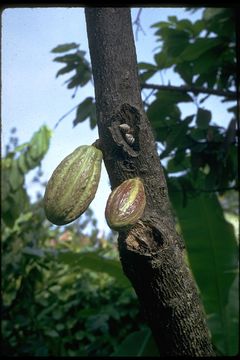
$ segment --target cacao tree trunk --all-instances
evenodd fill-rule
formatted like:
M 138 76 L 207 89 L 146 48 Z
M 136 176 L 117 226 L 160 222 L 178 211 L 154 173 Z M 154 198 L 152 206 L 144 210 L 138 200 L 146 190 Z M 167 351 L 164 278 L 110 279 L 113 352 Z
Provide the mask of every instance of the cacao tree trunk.
M 94 81 L 100 145 L 103 152 L 105 165 L 110 179 L 111 187 L 114 188 L 128 178 L 140 177 L 144 184 L 147 200 L 147 204 L 143 217 L 131 230 L 119 232 L 118 244 L 123 271 L 130 280 L 137 294 L 141 308 L 148 324 L 151 329 L 161 356 L 214 356 L 204 313 L 192 275 L 184 260 L 184 248 L 182 240 L 176 231 L 169 200 L 165 177 L 159 160 L 151 127 L 143 108 L 138 77 L 136 56 L 131 21 L 130 8 L 85 8 L 88 37 Z M 126 138 L 124 132 L 120 131 L 119 124 L 128 124 L 132 130 L 133 143 Z

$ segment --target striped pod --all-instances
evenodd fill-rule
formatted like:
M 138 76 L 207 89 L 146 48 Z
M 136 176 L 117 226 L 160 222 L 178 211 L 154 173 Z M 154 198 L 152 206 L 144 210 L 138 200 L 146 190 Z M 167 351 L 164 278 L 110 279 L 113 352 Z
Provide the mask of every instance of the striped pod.
M 75 220 L 86 211 L 93 199 L 97 190 L 100 178 L 102 158 L 102 151 L 91 145 L 84 145 L 77 148 L 60 163 L 54 171 L 46 187 L 44 198 L 44 208 L 46 216 L 53 224 L 60 225 L 65 225 Z
M 126 180 L 111 192 L 106 205 L 105 214 L 106 220 L 110 228 L 119 231 L 128 228 L 132 226 L 140 219 L 143 214 L 146 204 L 146 200 L 144 186 L 140 178 L 139 177 Z

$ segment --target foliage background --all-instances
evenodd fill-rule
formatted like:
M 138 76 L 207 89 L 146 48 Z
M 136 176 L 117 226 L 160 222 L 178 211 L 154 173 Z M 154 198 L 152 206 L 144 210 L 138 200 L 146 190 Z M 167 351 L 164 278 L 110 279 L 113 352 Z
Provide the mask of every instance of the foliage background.
M 202 19 L 192 23 L 189 19 L 179 20 L 171 15 L 166 22 L 160 22 L 152 26 L 156 29 L 156 41 L 160 46 L 155 49 L 154 63 L 139 63 L 139 72 L 144 94 L 144 104 L 155 134 L 160 156 L 163 161 L 177 226 L 184 238 L 186 246 L 186 256 L 196 280 L 205 309 L 214 346 L 218 355 L 235 355 L 238 350 L 238 321 L 237 238 L 233 227 L 226 219 L 233 219 L 237 212 L 236 195 L 238 187 L 237 171 L 236 112 L 235 92 L 236 88 L 236 37 L 234 25 L 234 9 L 209 8 L 204 10 Z M 116 234 L 112 233 L 106 238 L 100 234 L 91 209 L 77 221 L 66 227 L 54 227 L 46 220 L 43 212 L 41 196 L 32 204 L 26 191 L 26 176 L 32 169 L 37 169 L 35 180 L 41 185 L 41 162 L 50 147 L 51 130 L 45 124 L 34 134 L 29 142 L 19 145 L 13 128 L 6 155 L 2 160 L 2 325 L 3 354 L 10 356 L 63 356 L 158 355 L 157 350 L 139 309 L 136 297 L 128 281 L 122 273 L 116 245 Z M 56 76 L 68 76 L 67 87 L 73 91 L 91 81 L 91 67 L 78 43 L 68 43 L 56 47 L 52 50 L 54 61 L 62 65 Z M 229 105 L 228 109 L 232 117 L 227 127 L 216 125 L 210 110 L 204 105 L 214 88 L 220 98 Z M 94 98 L 89 96 L 77 106 L 73 125 L 77 126 L 88 118 L 92 129 L 96 126 Z M 148 82 L 169 69 L 174 71 L 181 77 L 184 88 L 178 90 L 168 84 L 164 89 Z M 182 117 L 181 103 L 194 103 L 196 109 L 191 116 Z M 203 86 L 206 92 L 199 91 Z

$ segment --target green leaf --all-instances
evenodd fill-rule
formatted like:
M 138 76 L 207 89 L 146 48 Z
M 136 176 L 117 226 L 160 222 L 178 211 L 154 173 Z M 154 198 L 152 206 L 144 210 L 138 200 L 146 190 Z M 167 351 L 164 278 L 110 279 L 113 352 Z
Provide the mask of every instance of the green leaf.
M 16 159 L 12 161 L 12 166 L 9 175 L 9 182 L 11 187 L 13 191 L 15 191 L 23 186 L 24 180 L 23 176 L 22 175 L 19 171 L 19 170 Z
M 213 72 L 217 73 L 219 68 L 219 61 L 220 53 L 218 59 L 215 58 L 216 50 L 214 49 L 210 49 L 198 56 L 198 58 L 194 60 L 193 64 L 193 68 L 194 74 L 204 74 L 208 75 L 210 73 L 208 72 Z
M 25 149 L 27 148 L 25 147 L 27 147 L 29 143 L 24 143 L 14 148 L 14 151 L 15 153 L 20 152 Z
M 40 162 L 48 150 L 50 142 L 50 138 L 52 133 L 50 129 L 46 126 L 44 125 L 36 132 L 35 132 L 29 144 L 29 147 L 27 153 L 27 161 L 29 165 L 29 170 L 37 166 Z
M 7 195 L 5 202 L 7 203 L 7 207 L 4 203 L 4 208 L 2 212 L 2 215 L 3 219 L 7 226 L 12 227 L 14 226 L 15 221 L 20 215 L 22 213 L 28 209 L 29 205 L 29 199 L 25 189 L 23 187 L 19 187 L 15 192 L 10 191 Z
M 74 49 L 78 49 L 80 45 L 76 43 L 69 43 L 65 44 L 59 45 L 50 51 L 53 53 L 57 53 L 66 52 Z
M 180 55 L 179 58 L 180 61 L 191 61 L 196 59 L 201 55 L 210 49 L 212 49 L 212 50 L 221 44 L 221 40 L 217 38 L 197 38 L 194 43 L 188 45 Z
M 163 51 L 165 51 L 166 52 L 168 56 L 175 58 L 175 63 L 178 60 L 180 55 L 184 50 L 186 48 L 189 46 L 189 33 L 184 30 L 181 30 L 169 28 L 162 28 L 160 31 L 160 35 L 164 43 Z
M 76 65 L 74 64 L 68 64 L 68 65 L 62 68 L 57 72 L 56 77 L 56 78 L 61 75 L 65 74 L 72 71 L 76 69 Z
M 149 70 L 142 72 L 140 72 L 139 77 L 141 82 L 143 83 L 145 82 L 153 76 L 157 70 L 157 69 L 153 70 Z
M 68 83 L 67 88 L 70 89 L 80 86 L 82 87 L 87 84 L 87 83 L 91 78 L 91 74 L 89 70 L 86 66 L 81 66 L 81 71 L 77 70 L 77 74 L 72 77 L 65 82 Z
M 23 175 L 28 172 L 29 169 L 26 163 L 25 156 L 25 154 L 22 154 L 18 157 L 17 162 L 18 166 L 20 171 Z
M 192 31 L 193 31 L 194 36 L 200 35 L 199 34 L 203 29 L 204 31 L 205 26 L 205 22 L 201 19 L 197 20 L 193 25 Z
M 213 88 L 216 82 L 216 78 L 217 74 L 215 70 L 210 72 L 201 74 L 196 78 L 195 82 L 195 86 L 202 86 L 206 84 L 209 88 Z
M 193 127 L 191 127 L 190 134 L 191 138 L 197 141 L 198 142 L 200 140 L 206 140 L 206 138 L 207 134 L 206 129 L 199 128 Z M 196 151 L 195 147 L 194 150 Z M 201 150 L 203 149 L 201 148 L 200 148 Z M 201 146 L 200 142 L 199 143 Z M 203 143 L 202 145 L 204 145 Z M 206 147 L 205 145 L 204 147 Z
M 163 92 L 159 91 L 157 95 L 157 99 L 151 103 L 151 104 L 148 108 L 147 113 L 151 123 L 155 130 L 164 126 L 168 126 L 169 127 L 177 123 L 181 117 L 181 113 L 179 108 L 175 102 L 179 100 L 181 96 L 175 92 L 165 91 Z M 159 134 L 161 138 L 161 134 L 159 133 Z
M 187 121 L 183 121 L 174 126 L 172 126 L 169 134 L 167 138 L 166 139 L 166 144 L 167 142 L 166 149 L 161 153 L 160 158 L 161 159 L 162 159 L 167 156 L 170 152 L 180 145 L 183 145 L 185 141 L 189 122 L 193 120 L 189 119 Z
M 28 171 L 33 169 L 39 165 L 39 162 L 37 160 L 31 159 L 33 158 L 29 155 L 31 154 L 27 152 L 25 155 L 25 159 L 27 167 L 28 167 Z
M 157 65 L 157 68 L 160 70 L 165 69 L 171 67 L 174 63 L 174 59 L 170 58 L 166 52 L 160 52 L 156 54 L 155 54 L 154 58 Z
M 170 196 L 179 221 L 185 242 L 191 267 L 199 288 L 206 312 L 210 319 L 209 323 L 212 334 L 213 342 L 217 346 L 220 337 L 224 343 L 224 354 L 229 355 L 231 347 L 231 335 L 228 330 L 229 324 L 229 319 L 226 311 L 226 307 L 229 301 L 230 290 L 234 280 L 238 266 L 238 256 L 236 239 L 234 235 L 233 227 L 225 220 L 223 212 L 215 194 L 202 194 L 194 198 L 189 198 L 185 207 L 181 207 L 182 199 L 181 201 L 182 194 L 179 192 L 170 192 Z
M 74 121 L 73 122 L 73 126 L 75 126 L 79 123 L 84 121 L 86 119 L 91 116 L 93 119 L 95 115 L 95 119 L 96 118 L 95 105 L 93 102 L 93 98 L 92 97 L 88 97 L 78 106 L 77 111 L 76 117 Z
M 170 22 L 174 24 L 175 24 L 179 21 L 178 20 L 176 16 L 168 16 L 169 23 Z
M 78 253 L 74 253 L 70 251 L 63 253 L 59 253 L 58 260 L 64 263 L 68 264 L 72 266 L 77 266 L 91 270 L 95 272 L 104 272 L 111 276 L 115 278 L 119 285 L 123 287 L 127 287 L 131 286 L 128 280 L 124 275 L 119 261 L 104 258 L 96 253 L 92 252 Z
M 76 65 L 80 62 L 82 62 L 82 57 L 80 53 L 81 52 L 77 52 L 73 54 L 69 54 L 57 57 L 52 60 L 56 62 L 71 64 L 72 63 L 76 63 Z
M 211 111 L 205 109 L 199 108 L 198 109 L 198 110 L 196 118 L 196 122 L 197 126 L 201 129 L 207 129 L 211 120 Z
M 178 20 L 176 24 L 178 29 L 185 30 L 186 32 L 186 30 L 191 34 L 195 33 L 194 32 L 194 27 L 192 22 L 188 19 L 181 19 L 183 20 Z
M 190 168 L 190 161 L 189 157 L 184 156 L 179 162 L 178 159 L 175 155 L 173 158 L 168 161 L 167 168 L 168 173 L 174 173 L 178 172 L 185 171 Z
M 127 336 L 127 338 L 118 346 L 117 350 L 112 353 L 111 356 L 123 356 L 128 357 L 132 356 L 136 357 L 147 356 L 154 356 L 159 357 L 159 353 L 155 343 L 152 338 L 150 330 L 147 328 L 137 331 L 136 331 Z
M 194 75 L 193 66 L 194 65 L 186 61 L 184 62 L 185 61 L 178 63 L 177 64 L 174 68 L 174 72 L 178 73 L 182 78 L 186 84 L 192 84 L 192 80 Z
M 156 66 L 153 64 L 144 62 L 140 62 L 139 64 L 138 62 L 138 68 L 141 70 L 155 70 L 156 72 Z

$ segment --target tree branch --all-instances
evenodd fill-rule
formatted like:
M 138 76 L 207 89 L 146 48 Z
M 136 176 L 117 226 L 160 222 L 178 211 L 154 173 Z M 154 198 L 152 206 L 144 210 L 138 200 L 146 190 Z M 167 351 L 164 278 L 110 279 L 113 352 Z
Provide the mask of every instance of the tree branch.
M 133 21 L 133 25 L 136 25 L 136 31 L 135 33 L 136 39 L 138 42 L 138 32 L 141 30 L 142 31 L 144 35 L 146 35 L 141 25 L 140 21 L 140 17 L 142 10 L 142 8 L 140 8 L 138 12 L 137 16 L 134 22 Z
M 162 85 L 152 84 L 142 83 L 141 85 L 141 89 L 150 89 L 157 90 L 170 91 L 191 92 L 197 94 L 201 93 L 225 97 L 234 100 L 238 99 L 237 98 L 237 93 L 233 91 L 228 91 L 220 90 L 210 89 L 203 87 L 198 87 L 183 85 L 179 86 L 167 85 Z

